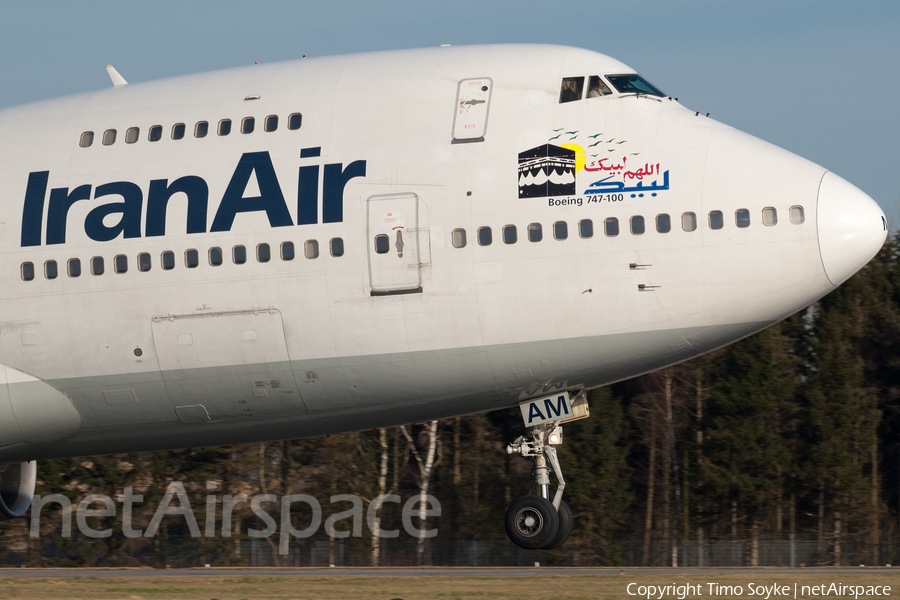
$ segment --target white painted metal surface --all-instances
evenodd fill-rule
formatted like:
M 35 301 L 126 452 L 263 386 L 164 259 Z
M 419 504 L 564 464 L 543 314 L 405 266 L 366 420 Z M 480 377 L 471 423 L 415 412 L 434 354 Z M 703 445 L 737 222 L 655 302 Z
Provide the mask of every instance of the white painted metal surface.
M 34 378 L 36 415 L 61 389 L 71 404 L 51 426 L 53 445 L 0 444 L 0 461 L 273 440 L 392 425 L 510 406 L 549 390 L 599 386 L 677 362 L 741 338 L 808 306 L 869 261 L 887 236 L 882 213 L 871 199 L 816 164 L 687 109 L 671 98 L 612 94 L 559 104 L 561 75 L 591 77 L 634 72 L 613 58 L 577 49 L 534 44 L 426 49 L 310 59 L 121 86 L 0 111 L 0 364 Z M 373 253 L 377 234 L 389 235 L 389 252 Z M 763 226 L 763 210 L 776 209 L 777 225 Z M 210 248 L 222 248 L 223 265 L 210 264 Z M 94 257 L 104 259 L 104 275 L 90 274 Z M 454 229 L 466 230 L 465 246 L 451 243 Z M 81 276 L 66 274 L 71 259 L 80 260 Z M 305 242 L 316 241 L 317 257 L 306 258 Z M 287 128 L 291 114 L 302 114 L 302 127 Z M 791 222 L 792 207 L 803 207 L 803 222 Z M 246 249 L 246 262 L 232 261 L 236 246 Z M 90 147 L 78 146 L 85 131 L 94 133 Z M 490 228 L 492 243 L 482 246 L 481 228 Z M 126 144 L 126 131 L 138 128 L 137 142 Z M 253 133 L 240 133 L 248 117 L 256 123 Z M 117 256 L 124 256 L 128 271 L 116 272 Z M 282 259 L 286 243 L 293 244 L 293 259 Z M 224 119 L 231 122 L 230 135 L 219 135 Z M 269 116 L 278 116 L 278 126 L 266 131 Z M 170 252 L 175 268 L 161 268 Z M 25 438 L 39 437 L 31 424 Z

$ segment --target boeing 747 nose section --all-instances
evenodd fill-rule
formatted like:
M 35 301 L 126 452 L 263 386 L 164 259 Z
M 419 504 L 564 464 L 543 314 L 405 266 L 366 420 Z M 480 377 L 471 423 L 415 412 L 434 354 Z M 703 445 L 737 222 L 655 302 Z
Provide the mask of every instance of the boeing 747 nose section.
M 888 233 L 887 222 L 882 210 L 872 198 L 842 178 L 827 171 L 821 182 L 818 195 L 817 210 L 818 238 L 821 257 L 826 274 L 833 285 L 838 286 L 859 270 L 875 256 L 884 244 Z
M 82 425 L 82 416 L 67 396 L 46 382 L 6 366 L 0 365 L 0 464 L 34 460 L 40 458 L 72 437 Z

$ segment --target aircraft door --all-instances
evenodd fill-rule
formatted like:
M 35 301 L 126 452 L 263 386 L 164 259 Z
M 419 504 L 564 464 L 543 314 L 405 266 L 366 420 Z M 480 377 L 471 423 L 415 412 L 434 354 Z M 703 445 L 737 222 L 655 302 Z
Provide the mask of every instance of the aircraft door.
M 371 292 L 371 296 L 381 296 L 422 292 L 421 279 L 420 250 L 418 209 L 419 199 L 415 193 L 404 193 L 372 196 L 367 200 L 367 241 Z
M 483 142 L 485 135 L 493 84 L 491 78 L 475 78 L 461 80 L 458 87 L 456 111 L 454 121 L 452 143 Z

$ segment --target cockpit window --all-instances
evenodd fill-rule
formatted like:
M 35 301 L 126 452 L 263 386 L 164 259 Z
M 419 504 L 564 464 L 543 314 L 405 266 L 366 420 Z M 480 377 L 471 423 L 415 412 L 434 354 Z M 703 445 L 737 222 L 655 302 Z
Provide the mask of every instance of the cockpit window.
M 590 76 L 587 95 L 587 98 L 591 98 L 609 95 L 612 93 L 608 86 L 606 84 L 600 77 L 595 75 L 596 76 Z
M 626 94 L 633 93 L 665 97 L 667 96 L 639 75 L 635 74 L 626 74 L 624 75 L 607 75 L 606 77 L 619 93 Z
M 584 83 L 584 77 L 572 77 L 570 78 L 564 78 L 562 81 L 559 103 L 564 103 L 581 100 L 583 95 Z

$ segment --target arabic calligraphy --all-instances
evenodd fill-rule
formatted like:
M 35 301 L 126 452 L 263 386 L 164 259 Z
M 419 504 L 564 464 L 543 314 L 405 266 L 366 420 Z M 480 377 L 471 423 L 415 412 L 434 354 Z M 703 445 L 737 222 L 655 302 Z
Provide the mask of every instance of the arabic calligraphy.
M 622 163 L 617 165 L 615 164 L 605 164 L 610 158 L 609 156 L 604 158 L 591 161 L 591 164 L 584 167 L 584 170 L 589 171 L 609 171 L 614 172 L 623 170 L 625 168 L 627 159 L 626 157 L 622 157 Z
M 627 171 L 623 174 L 625 178 L 642 180 L 644 176 L 659 175 L 659 163 L 653 165 L 645 162 L 645 165 L 636 171 Z
M 667 169 L 663 174 L 663 184 L 658 184 L 656 180 L 645 186 L 643 181 L 639 181 L 636 185 L 629 187 L 626 186 L 624 181 L 608 181 L 615 176 L 611 174 L 605 178 L 591 184 L 589 188 L 585 191 L 585 194 L 599 194 L 615 192 L 641 192 L 669 190 L 669 172 Z M 643 176 L 653 174 L 645 172 Z

